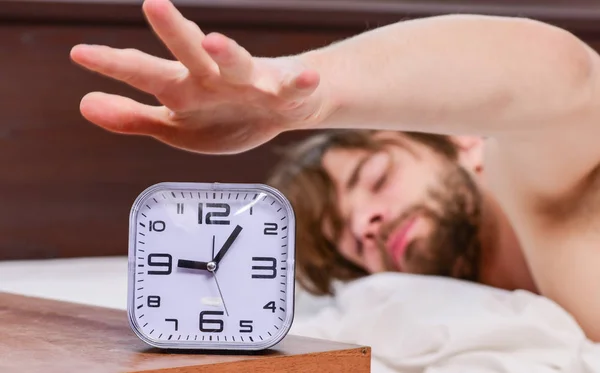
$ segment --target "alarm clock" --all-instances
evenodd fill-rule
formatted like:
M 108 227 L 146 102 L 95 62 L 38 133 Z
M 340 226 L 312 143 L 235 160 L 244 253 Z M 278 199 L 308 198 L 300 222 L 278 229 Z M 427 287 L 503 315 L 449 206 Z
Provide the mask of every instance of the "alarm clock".
M 295 218 L 292 206 L 282 193 L 272 187 L 260 184 L 192 183 L 166 182 L 150 186 L 135 199 L 130 214 L 128 277 L 128 315 L 131 328 L 141 340 L 154 347 L 169 349 L 246 350 L 262 350 L 272 347 L 283 339 L 291 327 L 294 314 Z

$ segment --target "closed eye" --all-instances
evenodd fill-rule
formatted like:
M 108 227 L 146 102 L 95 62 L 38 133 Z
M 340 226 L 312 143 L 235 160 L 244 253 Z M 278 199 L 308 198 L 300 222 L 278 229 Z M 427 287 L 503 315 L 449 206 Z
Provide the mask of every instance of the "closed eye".
M 388 163 L 384 170 L 382 170 L 381 174 L 376 180 L 372 188 L 373 192 L 378 192 L 385 184 L 388 180 L 391 173 L 393 173 L 394 169 L 394 165 L 395 163 L 391 155 L 389 153 L 387 154 L 388 158 Z
M 376 192 L 380 190 L 383 186 L 387 180 L 388 176 L 388 172 L 384 172 L 377 180 L 374 185 L 373 188 L 373 192 Z

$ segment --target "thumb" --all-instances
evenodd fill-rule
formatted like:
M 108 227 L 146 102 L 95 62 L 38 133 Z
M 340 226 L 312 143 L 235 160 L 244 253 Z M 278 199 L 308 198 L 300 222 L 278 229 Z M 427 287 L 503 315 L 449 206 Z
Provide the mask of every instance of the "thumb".
M 288 80 L 284 82 L 280 89 L 279 97 L 287 101 L 300 100 L 308 96 L 314 92 L 320 83 L 320 76 L 315 70 L 305 69 L 295 75 L 291 76 Z

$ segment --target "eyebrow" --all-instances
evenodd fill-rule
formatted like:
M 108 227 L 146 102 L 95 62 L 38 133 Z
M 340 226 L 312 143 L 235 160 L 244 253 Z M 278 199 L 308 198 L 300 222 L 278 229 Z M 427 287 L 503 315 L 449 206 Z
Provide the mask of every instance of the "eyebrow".
M 374 154 L 368 154 L 362 157 L 362 158 L 357 164 L 351 174 L 346 184 L 346 189 L 349 190 L 353 189 L 356 185 L 358 181 L 359 177 L 360 174 L 364 166 L 367 162 L 373 155 Z

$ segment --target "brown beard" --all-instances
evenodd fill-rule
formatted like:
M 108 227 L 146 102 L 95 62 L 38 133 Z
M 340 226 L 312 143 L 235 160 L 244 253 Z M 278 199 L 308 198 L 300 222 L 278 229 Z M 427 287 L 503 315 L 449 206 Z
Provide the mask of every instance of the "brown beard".
M 437 187 L 428 191 L 429 201 L 434 203 L 415 205 L 406 211 L 392 223 L 383 228 L 378 245 L 387 271 L 396 271 L 397 267 L 391 258 L 384 244 L 393 230 L 415 216 L 429 220 L 433 231 L 426 237 L 416 239 L 408 244 L 405 254 L 405 265 L 404 272 L 410 273 L 451 277 L 472 281 L 477 281 L 479 277 L 479 271 L 481 251 L 481 244 L 479 234 L 481 215 L 481 197 L 477 186 L 468 172 L 458 165 L 452 165 L 450 170 L 443 175 Z

